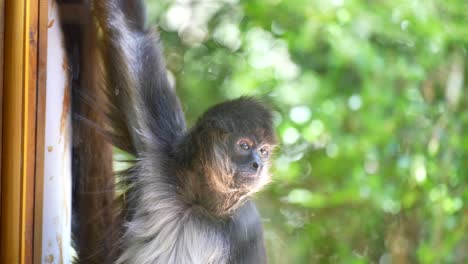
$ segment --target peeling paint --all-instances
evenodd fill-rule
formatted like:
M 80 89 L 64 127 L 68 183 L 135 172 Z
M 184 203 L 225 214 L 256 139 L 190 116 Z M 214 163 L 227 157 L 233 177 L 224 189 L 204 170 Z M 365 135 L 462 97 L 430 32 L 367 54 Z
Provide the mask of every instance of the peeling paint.
M 50 28 L 54 25 L 55 21 L 55 19 L 50 19 L 52 20 L 49 20 L 47 27 Z
M 69 88 L 70 80 L 68 75 L 69 69 L 64 67 L 66 57 L 61 27 L 58 18 L 57 6 L 53 0 L 48 3 L 52 6 L 49 10 L 47 61 L 47 69 L 45 141 L 44 174 L 48 179 L 44 184 L 43 220 L 42 255 L 42 263 L 72 263 L 71 251 L 71 187 L 72 183 L 71 176 L 71 125 L 70 102 L 71 92 Z
M 51 254 L 47 255 L 45 258 L 45 262 L 48 263 L 54 263 L 54 256 Z
M 64 263 L 63 254 L 63 246 L 61 236 L 62 235 L 58 234 L 56 236 L 56 240 L 59 248 L 60 258 L 59 256 L 60 263 Z
M 67 57 L 64 57 L 62 63 L 62 69 L 65 71 L 63 72 L 68 72 L 69 68 L 69 63 Z
M 64 74 L 66 75 L 66 85 L 64 89 L 64 93 L 62 103 L 62 112 L 60 120 L 60 136 L 59 143 L 64 136 L 64 132 L 67 131 L 68 126 L 67 125 L 67 121 L 70 111 L 70 103 L 71 105 L 70 96 L 69 79 L 67 72 L 65 70 Z M 66 149 L 68 139 L 65 142 L 65 147 Z M 64 59 L 64 63 L 68 60 Z

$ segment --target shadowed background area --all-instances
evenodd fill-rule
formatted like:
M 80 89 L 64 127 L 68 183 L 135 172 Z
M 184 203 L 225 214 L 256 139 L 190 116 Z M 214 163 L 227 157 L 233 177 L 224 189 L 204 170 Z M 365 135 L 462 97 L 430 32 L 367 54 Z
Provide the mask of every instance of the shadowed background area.
M 468 263 L 468 189 L 468 84 L 468 49 L 468 2 L 463 0 L 389 1 L 248 0 L 196 0 L 153 0 L 147 1 L 150 23 L 158 26 L 170 76 L 182 101 L 189 123 L 214 103 L 244 95 L 251 95 L 263 98 L 275 108 L 275 121 L 281 145 L 275 156 L 272 185 L 255 197 L 263 219 L 270 263 Z

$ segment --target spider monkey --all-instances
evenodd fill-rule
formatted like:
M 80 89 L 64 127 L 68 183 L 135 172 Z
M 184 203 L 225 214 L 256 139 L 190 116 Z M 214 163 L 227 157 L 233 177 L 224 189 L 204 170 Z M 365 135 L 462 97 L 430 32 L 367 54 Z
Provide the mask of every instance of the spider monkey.
M 224 263 L 255 264 L 267 262 L 259 213 L 249 196 L 263 187 L 269 180 L 268 168 L 271 152 L 276 143 L 272 122 L 272 111 L 254 98 L 243 97 L 216 105 L 204 113 L 192 128 L 186 128 L 185 119 L 180 102 L 166 75 L 166 70 L 157 35 L 146 27 L 144 0 L 95 0 L 93 4 L 93 12 L 99 28 L 103 70 L 108 104 L 109 136 L 115 146 L 135 156 L 130 168 L 121 174 L 125 187 L 125 229 L 115 246 L 121 248 L 113 261 L 117 263 L 181 263 L 220 264 Z

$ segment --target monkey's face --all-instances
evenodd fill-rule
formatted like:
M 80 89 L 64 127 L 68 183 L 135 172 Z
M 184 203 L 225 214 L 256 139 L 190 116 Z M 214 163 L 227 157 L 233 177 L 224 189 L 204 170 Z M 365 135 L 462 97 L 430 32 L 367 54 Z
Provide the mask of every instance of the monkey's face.
M 232 135 L 229 140 L 231 159 L 231 161 L 234 167 L 234 182 L 239 186 L 250 188 L 260 188 L 269 181 L 268 169 L 269 169 L 271 151 L 273 146 L 267 142 L 260 141 L 255 135 Z

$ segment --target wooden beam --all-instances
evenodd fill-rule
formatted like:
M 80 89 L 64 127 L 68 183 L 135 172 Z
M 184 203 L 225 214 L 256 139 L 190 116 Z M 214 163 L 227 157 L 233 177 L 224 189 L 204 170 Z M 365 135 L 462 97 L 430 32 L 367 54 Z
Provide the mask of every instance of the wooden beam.
M 10 65 L 4 69 L 5 81 L 3 115 L 3 130 L 2 141 L 6 143 L 2 145 L 2 187 L 0 232 L 2 236 L 0 242 L 0 263 L 20 263 L 21 259 L 20 251 L 21 239 L 21 217 L 22 161 L 23 157 L 21 152 L 23 144 L 22 139 L 23 128 L 22 124 L 23 120 L 23 101 L 25 81 L 24 63 L 25 41 L 25 1 L 17 0 L 18 1 L 5 0 L 5 36 L 4 40 L 5 56 L 5 64 Z
M 0 213 L 1 211 L 1 188 L 2 176 L 1 172 L 2 164 L 2 135 L 3 113 L 3 79 L 4 51 L 4 10 L 5 12 L 4 0 L 0 0 L 0 55 Z
M 25 85 L 24 89 L 25 91 L 23 103 L 24 115 L 24 119 L 23 124 L 24 128 L 23 135 L 23 161 L 24 159 L 22 190 L 22 222 L 21 255 L 23 259 L 22 263 L 33 263 L 33 238 L 34 216 L 34 194 L 35 172 L 36 136 L 37 95 L 37 74 L 38 66 L 37 62 L 38 48 L 38 19 L 39 5 L 38 0 L 27 0 L 26 5 L 25 51 Z
M 0 263 L 32 263 L 33 256 L 34 197 L 35 163 L 36 144 L 37 70 L 38 16 L 39 0 L 5 0 L 4 63 L 10 67 L 4 67 L 4 83 L 2 141 L 2 171 L 0 232 L 1 236 L 0 245 Z

